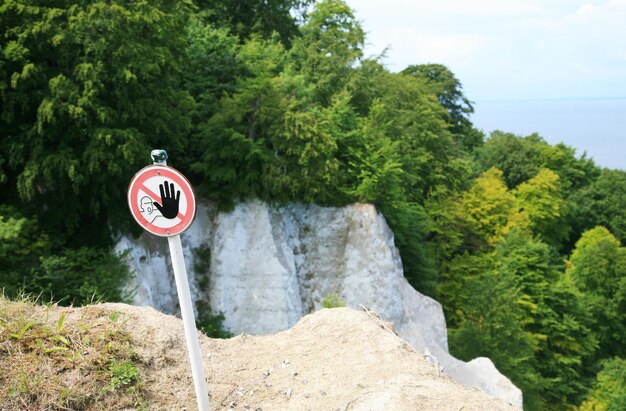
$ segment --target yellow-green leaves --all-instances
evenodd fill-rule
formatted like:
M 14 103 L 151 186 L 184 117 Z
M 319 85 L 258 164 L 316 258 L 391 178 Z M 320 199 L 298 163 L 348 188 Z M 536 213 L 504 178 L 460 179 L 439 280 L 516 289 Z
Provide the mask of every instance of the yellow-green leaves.
M 462 218 L 466 219 L 471 226 L 473 232 L 479 234 L 489 244 L 493 245 L 502 239 L 504 234 L 515 228 L 529 230 L 533 233 L 552 243 L 567 238 L 568 230 L 564 225 L 565 203 L 559 182 L 559 175 L 548 169 L 541 169 L 537 175 L 520 185 L 512 191 L 508 189 L 503 178 L 503 172 L 493 167 L 479 176 L 469 190 L 464 193 L 462 199 Z
M 530 223 L 530 227 L 533 232 L 541 236 L 550 243 L 557 243 L 567 238 L 569 230 L 565 222 L 566 205 L 563 192 L 562 193 L 558 174 L 548 169 L 543 168 L 534 177 L 518 186 L 513 192 L 514 196 L 518 199 L 520 207 L 520 212 L 526 215 Z
M 580 411 L 617 411 L 626 409 L 626 390 L 623 389 L 626 385 L 626 358 L 615 357 L 603 362 L 601 370 L 596 377 L 592 390 L 589 396 L 578 409 Z
M 600 289 L 608 292 L 615 289 L 621 276 L 626 278 L 626 272 L 622 271 L 626 268 L 626 249 L 620 243 L 606 228 L 599 226 L 585 232 L 578 241 L 571 257 L 568 273 L 582 290 L 595 290 Z
M 519 207 L 515 198 L 508 190 L 502 177 L 502 171 L 492 168 L 477 178 L 471 188 L 462 197 L 462 207 L 468 222 L 473 227 L 472 231 L 480 235 L 490 244 L 495 244 L 513 225 L 522 223 L 516 220 Z
M 28 55 L 29 51 L 24 45 L 19 42 L 15 40 L 9 40 L 3 49 L 4 58 L 10 61 L 20 61 L 25 59 Z

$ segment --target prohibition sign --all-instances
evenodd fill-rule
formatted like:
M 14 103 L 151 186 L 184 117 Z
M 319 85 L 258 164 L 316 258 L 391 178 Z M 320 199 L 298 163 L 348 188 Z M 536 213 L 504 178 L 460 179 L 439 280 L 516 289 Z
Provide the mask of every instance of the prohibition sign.
M 190 226 L 195 216 L 196 207 L 195 196 L 188 180 L 177 170 L 171 167 L 162 165 L 151 165 L 140 170 L 131 180 L 128 191 L 128 202 L 131 213 L 138 224 L 151 233 L 160 236 L 167 237 L 180 234 Z

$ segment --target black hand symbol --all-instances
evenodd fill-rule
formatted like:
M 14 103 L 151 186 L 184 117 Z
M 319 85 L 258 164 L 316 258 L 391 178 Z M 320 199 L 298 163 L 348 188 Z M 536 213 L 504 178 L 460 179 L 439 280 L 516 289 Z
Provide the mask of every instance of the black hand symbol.
M 176 196 L 174 199 L 174 184 L 172 183 L 168 184 L 166 180 L 164 183 L 159 185 L 160 192 L 162 205 L 157 203 L 158 202 L 153 202 L 156 208 L 161 212 L 162 216 L 168 219 L 173 219 L 177 217 L 179 210 L 180 190 L 176 190 Z

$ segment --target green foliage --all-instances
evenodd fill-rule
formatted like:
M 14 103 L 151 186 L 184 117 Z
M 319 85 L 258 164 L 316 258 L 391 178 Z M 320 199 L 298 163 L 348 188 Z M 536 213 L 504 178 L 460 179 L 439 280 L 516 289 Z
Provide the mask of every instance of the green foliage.
M 337 145 L 335 139 L 330 132 L 326 118 L 332 108 L 308 111 L 289 111 L 285 113 L 282 133 L 271 142 L 276 153 L 283 153 L 274 156 L 273 160 L 265 169 L 263 180 L 266 191 L 270 198 L 281 199 L 292 199 L 299 198 L 309 202 L 325 202 L 336 184 L 338 164 L 335 154 L 337 150 Z
M 352 96 L 351 105 L 358 114 L 363 117 L 367 116 L 372 106 L 375 99 L 380 99 L 385 92 L 384 81 L 390 74 L 378 59 L 363 58 L 359 66 L 354 68 L 347 87 Z
M 473 104 L 462 94 L 462 86 L 460 82 L 448 68 L 440 64 L 423 64 L 421 65 L 412 65 L 403 70 L 404 74 L 410 75 L 424 80 L 428 86 L 437 97 L 442 106 L 446 108 L 451 116 L 453 125 L 458 126 L 465 122 L 469 121 L 468 115 L 474 112 Z
M 41 255 L 49 254 L 50 246 L 48 237 L 39 230 L 36 218 L 28 219 L 21 214 L 13 207 L 0 204 L 0 262 L 0 287 L 8 296 L 16 296 L 30 281 L 32 272 L 38 269 L 40 263 L 39 259 Z
M 462 254 L 471 250 L 475 250 L 482 245 L 482 241 L 478 240 L 475 236 L 470 236 L 469 225 L 462 208 L 461 197 L 461 193 L 451 192 L 448 188 L 439 188 L 432 191 L 431 194 L 425 202 L 424 208 L 430 222 L 427 233 L 429 242 L 433 248 L 432 253 L 436 262 L 436 266 L 443 272 L 445 271 L 445 266 L 453 259 L 455 255 Z
M 479 296 L 475 292 L 478 288 L 482 278 L 493 267 L 493 256 L 489 253 L 463 253 L 447 261 L 437 286 L 437 297 L 443 306 L 449 331 L 451 342 L 454 330 L 458 328 L 465 322 L 469 312 L 481 306 L 477 305 L 472 301 Z M 463 356 L 467 349 L 460 348 L 456 353 Z M 503 315 L 513 315 L 508 312 L 503 312 Z
M 255 39 L 242 46 L 239 51 L 241 57 L 244 62 L 243 69 L 248 75 L 238 79 L 235 86 L 237 91 L 223 96 L 220 100 L 218 111 L 199 129 L 201 146 L 205 150 L 192 166 L 192 170 L 205 177 L 201 189 L 219 202 L 252 196 L 262 196 L 263 188 L 261 184 L 263 165 L 271 159 L 272 152 L 266 143 L 270 135 L 275 134 L 280 130 L 281 122 L 285 110 L 284 97 L 280 95 L 275 78 L 281 70 L 285 54 L 284 49 L 278 42 Z
M 615 356 L 626 356 L 626 248 L 622 247 L 617 239 L 605 227 L 597 227 L 584 233 L 577 243 L 571 257 L 567 273 L 576 287 L 583 293 L 583 301 L 593 320 L 593 328 L 598 337 L 600 345 L 599 357 L 604 358 Z
M 567 212 L 565 200 L 560 187 L 558 174 L 548 169 L 541 169 L 536 175 L 527 181 L 522 183 L 513 191 L 513 195 L 518 199 L 522 212 L 527 216 L 531 230 L 535 233 L 542 236 L 545 241 L 555 245 L 562 244 L 568 237 L 568 233 L 569 229 L 565 223 L 565 217 Z
M 0 360 L 0 408 L 7 409 L 111 409 L 121 407 L 125 409 L 146 409 L 146 402 L 141 389 L 139 370 L 142 361 L 132 349 L 132 342 L 128 333 L 123 329 L 122 324 L 111 319 L 111 311 L 107 320 L 105 312 L 100 311 L 100 316 L 93 317 L 94 311 L 84 310 L 81 316 L 68 321 L 65 313 L 55 305 L 35 306 L 31 298 L 20 297 L 18 301 L 12 301 L 0 296 L 0 347 L 6 354 Z
M 132 362 L 128 360 L 124 360 L 120 361 L 114 361 L 109 365 L 110 383 L 113 389 L 125 388 L 127 390 L 132 391 L 133 387 L 137 385 L 140 381 L 138 370 Z
M 599 225 L 606 227 L 620 240 L 622 244 L 626 244 L 626 171 L 603 169 L 598 177 L 592 183 L 573 193 L 568 200 L 573 211 L 569 224 L 574 227 L 577 239 L 585 231 Z
M 452 353 L 466 359 L 488 355 L 500 370 L 523 390 L 527 409 L 543 409 L 552 405 L 559 409 L 582 400 L 585 390 L 584 361 L 593 355 L 596 347 L 595 337 L 586 325 L 589 319 L 576 295 L 561 282 L 561 269 L 558 259 L 547 245 L 530 237 L 527 231 L 517 228 L 512 230 L 488 253 L 458 256 L 451 264 L 439 291 L 445 299 L 450 327 L 450 344 Z
M 473 127 L 469 117 L 474 111 L 473 103 L 462 93 L 462 84 L 446 66 L 439 64 L 422 64 L 420 65 L 411 65 L 402 71 L 402 73 L 423 80 L 429 89 L 430 93 L 436 95 L 439 102 L 447 111 L 449 115 L 449 122 L 452 132 L 466 150 L 471 151 L 483 144 L 484 134 Z
M 211 314 L 209 306 L 201 305 L 198 308 L 198 313 L 196 321 L 196 327 L 206 335 L 212 338 L 229 338 L 233 337 L 233 334 L 226 330 L 223 324 L 225 318 L 222 312 L 216 315 Z
M 35 218 L 27 219 L 12 207 L 0 206 L 0 262 L 0 287 L 8 297 L 14 297 L 23 292 L 39 295 L 45 300 L 56 301 L 64 305 L 76 304 L 80 305 L 100 300 L 117 301 L 125 301 L 130 296 L 121 287 L 130 276 L 129 270 L 119 257 L 112 254 L 111 249 L 107 247 L 84 247 L 76 249 L 67 248 L 59 252 L 47 235 L 41 231 Z
M 314 85 L 315 100 L 324 106 L 330 104 L 333 94 L 341 91 L 347 86 L 355 64 L 361 57 L 365 39 L 365 34 L 349 6 L 341 0 L 324 0 L 316 4 L 301 29 L 302 36 L 294 41 L 292 52 L 295 71 L 302 74 L 308 83 Z
M 334 293 L 330 293 L 330 294 L 323 298 L 322 303 L 323 308 L 332 308 L 345 307 L 346 303 L 340 299 L 339 295 Z
M 181 36 L 191 5 L 189 1 L 175 2 L 166 1 L 134 2 L 121 0 L 107 3 L 96 1 L 80 2 L 59 1 L 45 5 L 25 0 L 7 0 L 0 7 L 0 16 L 5 79 L 10 79 L 1 96 L 2 111 L 0 122 L 3 133 L 0 158 L 8 159 L 5 169 L 13 200 L 27 203 L 44 224 L 59 235 L 72 236 L 78 244 L 105 244 L 111 241 L 105 228 L 110 220 L 118 222 L 127 220 L 127 214 L 114 205 L 124 202 L 126 186 L 130 175 L 142 165 L 153 145 L 179 149 L 183 144 L 181 137 L 190 126 L 188 113 L 192 103 L 187 92 L 177 87 L 184 59 L 185 42 Z
M 68 249 L 57 255 L 40 257 L 41 267 L 35 271 L 29 283 L 25 287 L 25 292 L 40 293 L 46 299 L 57 301 L 62 305 L 82 305 L 101 300 L 108 301 L 128 301 L 130 297 L 129 292 L 122 288 L 130 276 L 130 272 L 119 256 L 114 255 L 109 248 L 84 248 Z
M 626 409 L 626 392 L 624 388 L 626 385 L 626 360 L 622 358 L 616 357 L 604 362 L 601 370 L 597 375 L 593 388 L 589 396 L 579 408 L 580 411 L 618 411 Z
M 437 272 L 433 255 L 433 246 L 426 241 L 430 226 L 430 222 L 423 206 L 415 202 L 407 202 L 397 201 L 382 205 L 381 210 L 394 234 L 394 241 L 400 252 L 403 264 L 404 274 L 408 281 L 417 289 L 427 295 L 436 295 L 435 290 L 437 279 Z
M 405 176 L 403 180 L 408 198 L 413 201 L 423 202 L 431 191 L 440 186 L 456 189 L 464 184 L 469 170 L 465 159 L 455 142 L 446 122 L 447 113 L 423 84 L 413 77 L 399 74 L 387 76 L 380 81 L 385 93 L 379 98 L 383 115 L 379 114 L 375 124 L 392 142 L 397 142 L 403 169 Z
M 379 118 L 387 113 L 381 103 L 375 101 L 368 117 L 361 121 L 361 130 L 351 137 L 348 148 L 346 172 L 349 176 L 348 181 L 354 185 L 345 188 L 346 193 L 362 202 L 369 202 L 381 205 L 397 199 L 406 198 L 404 183 L 404 171 L 398 142 L 394 142 L 378 125 L 385 119 Z
M 211 249 L 207 245 L 203 245 L 194 249 L 193 252 L 194 270 L 198 275 L 202 276 L 202 279 L 208 281 L 206 274 L 209 273 L 211 264 Z
M 541 394 L 547 404 L 557 404 L 558 408 L 567 409 L 573 404 L 579 404 L 589 388 L 589 368 L 592 363 L 597 347 L 597 337 L 591 325 L 591 315 L 575 290 L 571 290 L 563 281 L 550 284 L 551 289 L 544 294 L 543 303 L 538 307 L 537 316 L 537 323 L 541 331 L 547 338 L 545 342 L 535 354 L 537 368 L 546 379 L 546 387 Z
M 525 218 L 519 214 L 519 205 L 515 198 L 508 190 L 502 178 L 502 170 L 492 168 L 479 176 L 471 187 L 464 194 L 462 200 L 462 211 L 472 234 L 478 236 L 478 240 L 486 244 L 493 245 L 502 239 L 504 234 L 517 225 L 525 225 Z
M 187 27 L 186 35 L 188 44 L 187 51 L 188 64 L 183 74 L 183 86 L 188 91 L 195 101 L 191 114 L 192 126 L 187 138 L 188 142 L 180 152 L 170 152 L 171 156 L 186 168 L 198 160 L 203 153 L 203 131 L 204 125 L 210 117 L 214 115 L 219 108 L 219 100 L 225 95 L 234 91 L 237 77 L 243 75 L 243 65 L 238 57 L 239 46 L 237 38 L 229 34 L 227 30 L 206 25 L 197 17 L 191 19 Z M 188 177 L 194 182 L 201 180 L 196 173 L 189 173 Z
M 565 408 L 568 402 L 578 403 L 582 398 L 585 387 L 583 377 L 583 360 L 592 356 L 596 347 L 595 335 L 589 333 L 587 326 L 589 318 L 581 301 L 577 300 L 576 294 L 568 289 L 562 281 L 562 264 L 558 257 L 549 246 L 538 240 L 531 238 L 527 232 L 518 229 L 510 232 L 504 240 L 496 246 L 497 269 L 501 273 L 505 272 L 513 274 L 519 284 L 521 295 L 517 301 L 522 307 L 525 315 L 522 322 L 525 331 L 533 343 L 534 368 L 541 376 L 544 383 L 537 387 L 534 382 L 531 390 L 537 390 L 540 398 L 532 399 L 542 406 L 536 407 L 541 410 L 549 404 L 560 404 L 558 408 Z
M 307 9 L 314 0 L 274 0 L 270 1 L 256 0 L 241 1 L 237 0 L 197 0 L 196 3 L 206 12 L 202 13 L 207 21 L 221 27 L 226 27 L 243 41 L 250 38 L 256 33 L 268 38 L 276 31 L 284 45 L 289 46 L 294 37 L 299 36 L 298 23 L 305 17 Z
M 427 203 L 430 211 L 436 222 L 432 232 L 444 240 L 438 243 L 448 256 L 460 251 L 480 250 L 493 245 L 500 241 L 507 232 L 516 227 L 533 233 L 557 248 L 567 239 L 568 227 L 564 227 L 567 208 L 557 174 L 547 169 L 540 170 L 538 174 L 513 190 L 508 189 L 503 179 L 503 174 L 501 170 L 493 168 L 478 176 L 465 192 L 451 196 L 448 190 L 442 190 L 433 194 Z
M 537 391 L 543 382 L 538 372 L 533 366 L 533 352 L 538 342 L 536 337 L 526 331 L 523 326 L 528 321 L 526 304 L 519 280 L 515 277 L 515 273 L 499 267 L 497 257 L 492 253 L 479 256 L 459 257 L 451 270 L 448 276 L 463 276 L 464 286 L 462 292 L 463 304 L 456 309 L 457 326 L 449 329 L 450 349 L 452 354 L 462 359 L 468 360 L 481 356 L 488 356 L 500 371 L 509 377 L 524 393 L 525 405 L 532 410 L 537 399 Z M 468 275 L 462 271 L 464 267 L 469 268 Z
M 537 175 L 541 168 L 547 168 L 557 173 L 562 179 L 562 184 L 565 189 L 576 189 L 584 186 L 593 180 L 597 175 L 598 171 L 593 162 L 583 154 L 580 158 L 576 158 L 574 149 L 563 144 L 552 146 L 548 144 L 537 134 L 521 137 L 513 134 L 497 131 L 492 133 L 490 137 L 486 142 L 477 152 L 478 161 L 484 170 L 495 166 L 503 171 L 505 180 L 509 188 L 514 188 L 519 184 Z

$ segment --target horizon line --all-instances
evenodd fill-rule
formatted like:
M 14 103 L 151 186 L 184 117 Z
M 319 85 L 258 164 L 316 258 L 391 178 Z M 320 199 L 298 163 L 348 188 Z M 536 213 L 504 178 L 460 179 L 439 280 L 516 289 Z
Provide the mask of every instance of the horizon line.
M 577 101 L 620 100 L 626 100 L 626 96 L 604 96 L 594 97 L 588 96 L 586 97 L 526 97 L 518 98 L 514 97 L 508 98 L 486 98 L 470 99 L 471 103 L 484 102 L 516 102 L 539 101 Z

